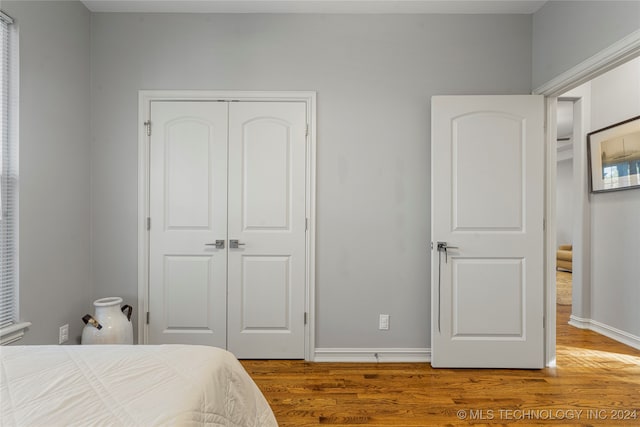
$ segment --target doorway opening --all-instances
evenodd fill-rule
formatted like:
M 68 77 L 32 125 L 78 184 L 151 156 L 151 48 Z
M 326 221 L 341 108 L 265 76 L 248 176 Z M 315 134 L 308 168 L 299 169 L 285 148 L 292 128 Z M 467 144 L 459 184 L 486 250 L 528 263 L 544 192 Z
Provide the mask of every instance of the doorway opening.
M 556 126 L 556 109 L 558 97 L 566 96 L 567 92 L 601 75 L 619 65 L 624 64 L 640 55 L 640 32 L 635 32 L 613 44 L 543 85 L 535 89 L 532 93 L 543 95 L 547 98 L 547 143 L 546 172 L 547 180 L 546 213 L 547 225 L 545 233 L 546 268 L 545 275 L 546 287 L 546 300 L 545 317 L 546 321 L 545 344 L 545 366 L 556 366 L 556 276 L 555 272 L 557 246 L 555 229 L 556 215 Z M 574 261 L 573 272 L 573 293 L 576 293 L 576 266 Z M 580 255 L 575 252 L 583 249 L 573 243 L 574 260 L 580 259 Z M 575 208 L 584 215 L 589 213 L 578 201 Z M 584 172 L 586 177 L 586 170 L 578 170 L 574 166 L 574 175 Z M 588 270 L 584 265 L 589 264 L 584 261 L 583 266 L 584 273 L 590 274 Z M 581 297 L 586 297 L 590 294 L 584 291 Z M 588 203 L 585 190 L 585 199 L 584 204 Z M 584 241 L 585 247 L 589 248 L 588 242 Z M 587 185 L 585 178 L 582 185 Z M 576 144 L 574 148 L 583 146 Z M 576 299 L 574 297 L 573 302 L 575 306 Z
M 574 131 L 574 99 L 560 98 L 557 104 L 557 152 L 556 175 L 556 241 L 557 245 L 556 258 L 556 305 L 561 306 L 572 306 L 573 237 L 574 201 L 573 157 Z
M 640 60 L 632 57 L 599 72 L 581 85 L 559 94 L 557 98 L 557 133 L 555 181 L 555 228 L 553 238 L 557 241 L 554 253 L 556 257 L 555 286 L 558 352 L 562 359 L 573 356 L 565 345 L 567 335 L 579 335 L 581 344 L 576 352 L 611 352 L 629 354 L 640 347 L 630 312 L 625 313 L 624 299 L 633 299 L 624 284 L 633 282 L 633 267 L 614 255 L 620 245 L 613 236 L 624 239 L 633 223 L 618 216 L 617 212 L 628 210 L 629 198 L 621 193 L 596 194 L 590 193 L 586 134 L 638 113 L 637 99 L 640 92 L 640 81 L 637 73 L 640 68 Z M 570 264 L 564 263 L 561 254 L 562 244 L 571 244 Z M 601 252 L 606 247 L 612 254 Z M 568 125 L 566 121 L 573 121 L 573 126 Z

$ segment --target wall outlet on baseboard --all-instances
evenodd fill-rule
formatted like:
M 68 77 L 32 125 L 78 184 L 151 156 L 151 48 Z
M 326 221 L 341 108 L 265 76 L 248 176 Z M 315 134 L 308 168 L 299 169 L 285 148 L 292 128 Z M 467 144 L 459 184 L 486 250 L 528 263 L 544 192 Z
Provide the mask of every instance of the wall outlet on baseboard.
M 388 330 L 389 328 L 389 324 L 390 316 L 387 314 L 380 314 L 379 319 L 379 330 Z
M 59 344 L 63 344 L 63 343 L 68 341 L 69 339 L 69 326 L 70 325 L 66 324 L 59 328 Z

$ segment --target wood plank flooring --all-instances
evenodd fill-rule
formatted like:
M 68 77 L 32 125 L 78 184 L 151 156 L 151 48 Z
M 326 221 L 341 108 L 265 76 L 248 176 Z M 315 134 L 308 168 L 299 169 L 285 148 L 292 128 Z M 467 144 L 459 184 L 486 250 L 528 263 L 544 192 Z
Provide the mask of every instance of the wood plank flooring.
M 556 271 L 556 303 L 560 305 L 572 305 L 572 273 L 565 271 Z
M 297 427 L 322 425 L 369 426 L 525 425 L 582 426 L 640 426 L 640 351 L 590 331 L 581 330 L 567 325 L 571 306 L 558 305 L 557 338 L 557 367 L 538 370 L 524 370 L 432 369 L 429 364 L 389 363 L 309 363 L 302 361 L 241 361 L 269 401 L 281 427 Z

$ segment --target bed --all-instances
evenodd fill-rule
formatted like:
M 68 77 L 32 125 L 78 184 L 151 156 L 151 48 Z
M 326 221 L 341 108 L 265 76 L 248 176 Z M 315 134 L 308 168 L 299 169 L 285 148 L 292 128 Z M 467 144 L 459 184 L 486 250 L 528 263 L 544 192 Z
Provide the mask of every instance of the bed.
M 213 347 L 178 345 L 125 345 L 88 346 L 1 346 L 0 399 L 1 403 L 0 424 L 4 426 L 153 426 L 161 425 L 182 426 L 277 426 L 274 416 L 264 396 L 235 357 L 227 351 Z

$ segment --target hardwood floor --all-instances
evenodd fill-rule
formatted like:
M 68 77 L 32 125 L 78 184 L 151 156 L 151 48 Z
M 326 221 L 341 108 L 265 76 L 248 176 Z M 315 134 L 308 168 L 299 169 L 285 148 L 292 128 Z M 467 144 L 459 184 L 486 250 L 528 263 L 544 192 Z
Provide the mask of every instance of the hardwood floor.
M 557 304 L 562 305 L 572 305 L 572 273 L 565 271 L 556 271 L 556 299 Z
M 640 351 L 590 331 L 581 330 L 567 325 L 571 306 L 559 305 L 557 328 L 557 367 L 535 370 L 432 369 L 429 364 L 389 363 L 309 363 L 302 361 L 241 361 L 244 366 L 263 392 L 272 407 L 281 427 L 297 427 L 321 425 L 409 426 L 492 425 L 630 426 L 640 426 Z

